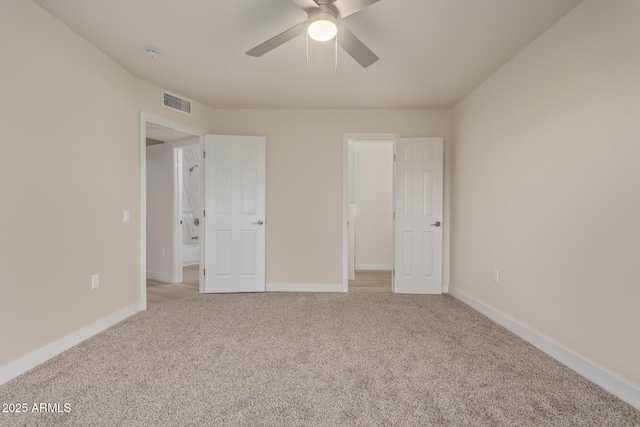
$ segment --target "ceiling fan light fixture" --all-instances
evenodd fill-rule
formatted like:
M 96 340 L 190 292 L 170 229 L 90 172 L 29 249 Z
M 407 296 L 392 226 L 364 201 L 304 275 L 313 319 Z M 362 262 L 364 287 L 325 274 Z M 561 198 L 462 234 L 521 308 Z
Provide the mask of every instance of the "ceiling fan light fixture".
M 309 17 L 308 36 L 317 41 L 328 41 L 332 39 L 336 36 L 337 32 L 336 17 L 330 13 L 324 12 L 319 12 Z

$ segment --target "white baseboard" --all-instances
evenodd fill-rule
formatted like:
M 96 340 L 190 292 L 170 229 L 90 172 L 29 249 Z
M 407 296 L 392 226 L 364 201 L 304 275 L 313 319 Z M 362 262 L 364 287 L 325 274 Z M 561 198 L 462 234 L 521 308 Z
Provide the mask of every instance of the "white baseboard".
M 168 283 L 172 283 L 173 281 L 173 276 L 170 274 L 163 273 L 151 271 L 147 271 L 147 278 L 150 279 Z
M 343 288 L 342 284 L 289 284 L 267 283 L 266 286 L 266 291 L 269 292 L 343 292 Z
M 361 263 L 355 265 L 355 270 L 362 270 L 383 271 L 391 271 L 393 268 L 392 264 L 375 264 Z
M 27 355 L 0 368 L 0 385 L 5 383 L 72 347 L 117 323 L 138 312 L 138 304 L 135 303 L 70 334 Z
M 640 410 L 640 389 L 620 379 L 558 344 L 539 334 L 491 307 L 479 301 L 454 287 L 450 287 L 449 292 L 452 296 L 476 310 L 520 337 L 584 377 L 636 408 Z

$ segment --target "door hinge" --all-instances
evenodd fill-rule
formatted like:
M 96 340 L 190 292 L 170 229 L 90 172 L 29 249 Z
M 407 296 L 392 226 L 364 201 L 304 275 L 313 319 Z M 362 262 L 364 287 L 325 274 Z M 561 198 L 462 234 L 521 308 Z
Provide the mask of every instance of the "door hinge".
M 396 159 L 396 155 L 394 152 L 393 160 L 395 163 Z
M 393 269 L 392 272 L 392 276 L 395 277 L 395 269 Z
M 397 218 L 396 217 L 396 214 L 394 210 L 393 215 L 393 219 Z
M 206 151 L 203 151 L 203 158 L 206 158 Z
M 203 210 L 203 217 L 206 217 L 206 210 Z
M 203 276 L 206 277 L 206 269 L 203 269 Z

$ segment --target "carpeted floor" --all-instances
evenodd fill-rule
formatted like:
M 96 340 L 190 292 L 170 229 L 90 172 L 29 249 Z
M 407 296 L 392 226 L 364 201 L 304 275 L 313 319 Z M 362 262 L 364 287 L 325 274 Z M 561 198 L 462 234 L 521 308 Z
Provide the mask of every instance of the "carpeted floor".
M 472 426 L 640 426 L 640 413 L 476 312 L 448 296 L 414 296 L 379 293 L 328 294 L 268 293 L 256 294 L 203 295 L 151 307 L 0 387 L 0 402 L 38 402 L 70 404 L 70 413 L 0 414 L 1 426 L 115 426 L 260 425 L 367 426 L 371 425 Z

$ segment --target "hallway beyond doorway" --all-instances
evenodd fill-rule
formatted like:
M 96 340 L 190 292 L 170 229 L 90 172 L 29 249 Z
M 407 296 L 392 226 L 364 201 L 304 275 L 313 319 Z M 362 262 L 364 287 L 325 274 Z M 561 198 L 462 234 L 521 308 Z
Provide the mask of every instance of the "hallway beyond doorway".
M 197 295 L 199 292 L 199 264 L 194 265 L 183 267 L 183 281 L 180 283 L 166 283 L 151 279 L 147 279 L 147 305 L 154 305 L 163 303 L 169 301 L 181 299 Z

